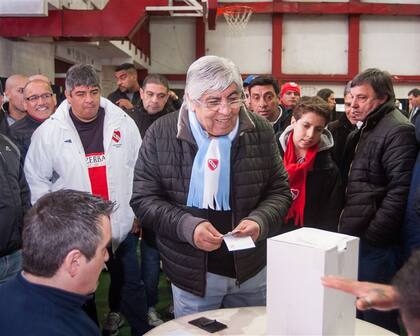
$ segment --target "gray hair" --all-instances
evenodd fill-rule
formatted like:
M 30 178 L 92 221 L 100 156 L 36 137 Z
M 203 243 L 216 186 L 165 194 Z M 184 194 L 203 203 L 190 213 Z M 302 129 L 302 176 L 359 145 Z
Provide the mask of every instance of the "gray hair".
M 92 65 L 82 64 L 73 65 L 67 72 L 66 75 L 65 85 L 66 91 L 70 93 L 75 87 L 79 86 L 98 87 L 100 88 L 100 82 L 99 77 L 96 71 Z
M 202 57 L 192 63 L 187 72 L 185 91 L 188 105 L 192 101 L 200 99 L 204 94 L 210 91 L 223 91 L 231 85 L 236 84 L 238 93 L 243 91 L 243 82 L 238 67 L 230 60 L 222 57 L 209 55 Z

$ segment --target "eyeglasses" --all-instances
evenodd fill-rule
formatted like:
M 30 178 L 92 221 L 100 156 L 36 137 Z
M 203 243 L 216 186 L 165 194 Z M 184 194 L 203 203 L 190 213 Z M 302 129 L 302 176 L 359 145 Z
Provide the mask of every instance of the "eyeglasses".
M 244 102 L 245 101 L 241 98 L 228 98 L 225 103 L 221 100 L 217 99 L 211 99 L 202 103 L 200 100 L 196 100 L 199 104 L 203 106 L 209 110 L 216 112 L 218 111 L 225 105 L 230 108 L 237 108 L 241 106 Z
M 33 95 L 29 97 L 24 98 L 31 103 L 36 102 L 41 98 L 42 100 L 46 100 L 51 98 L 54 95 L 51 93 L 43 93 L 45 94 L 37 95 Z

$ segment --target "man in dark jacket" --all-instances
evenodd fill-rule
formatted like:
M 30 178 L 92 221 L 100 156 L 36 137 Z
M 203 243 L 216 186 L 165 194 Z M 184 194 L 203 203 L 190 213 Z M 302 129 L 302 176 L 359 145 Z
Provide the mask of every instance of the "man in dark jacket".
M 108 99 L 118 106 L 126 111 L 132 109 L 140 103 L 140 97 L 139 92 L 140 86 L 138 82 L 138 78 L 137 71 L 133 64 L 125 63 L 115 68 L 115 76 L 117 83 L 118 88 L 108 96 Z
M 85 336 L 99 336 L 99 329 L 81 308 L 83 304 L 96 290 L 99 276 L 109 256 L 107 249 L 111 239 L 111 231 L 110 216 L 116 204 L 84 192 L 69 190 L 59 190 L 45 195 L 37 201 L 27 214 L 23 231 L 23 271 L 5 284 L 0 285 L 0 331 L 1 335 L 40 336 L 48 335 Z
M 363 122 L 361 128 L 349 135 L 346 151 L 352 157 L 346 158 L 351 163 L 349 170 L 345 206 L 340 219 L 339 232 L 360 237 L 359 270 L 359 280 L 385 283 L 389 283 L 399 266 L 398 261 L 401 244 L 402 226 L 412 172 L 416 156 L 417 150 L 414 128 L 395 106 L 395 96 L 390 74 L 377 69 L 368 69 L 355 77 L 351 83 L 351 112 L 354 118 Z M 394 331 L 399 331 L 396 319 L 379 312 L 367 311 L 359 316 L 366 320 Z
M 280 95 L 280 100 L 281 106 L 284 111 L 291 111 L 297 104 L 301 96 L 301 88 L 297 83 L 293 82 L 287 82 L 281 86 Z
M 157 74 L 149 74 L 143 81 L 142 89 L 140 87 L 140 96 L 141 98 L 139 106 L 127 112 L 135 121 L 139 129 L 142 138 L 144 138 L 146 132 L 153 122 L 165 115 L 176 110 L 169 101 L 169 82 L 164 76 Z
M 243 109 L 242 90 L 242 81 L 238 68 L 229 60 L 215 56 L 205 56 L 194 62 L 188 70 L 186 85 L 186 100 L 178 113 L 171 113 L 157 120 L 146 133 L 136 166 L 131 204 L 142 225 L 155 231 L 164 269 L 172 284 L 176 317 L 210 309 L 266 304 L 266 238 L 278 233 L 291 201 L 287 175 L 281 162 L 272 127 L 262 118 Z M 233 252 L 228 251 L 222 236 L 230 232 L 235 236 L 247 236 L 257 247 Z
M 24 89 L 24 106 L 27 113 L 25 117 L 15 122 L 10 128 L 10 136 L 13 141 L 19 148 L 24 159 L 28 150 L 31 141 L 31 137 L 34 132 L 55 110 L 56 100 L 49 82 L 38 79 L 28 81 Z
M 143 139 L 147 130 L 156 120 L 175 110 L 169 100 L 169 82 L 164 76 L 157 74 L 150 74 L 143 80 L 143 84 L 140 90 L 141 99 L 139 105 L 126 112 L 134 119 L 142 137 Z M 145 286 L 148 312 L 148 320 L 149 324 L 155 327 L 163 323 L 156 311 L 155 307 L 158 302 L 158 291 L 160 268 L 160 259 L 153 230 L 142 226 L 142 237 L 140 246 L 141 268 L 141 276 Z
M 12 277 L 21 270 L 21 235 L 24 214 L 30 205 L 30 198 L 29 189 L 24 174 L 19 151 L 17 147 L 4 135 L 0 134 L 0 283 L 4 282 Z
M 275 133 L 282 134 L 286 127 L 290 125 L 292 114 L 292 109 L 284 109 L 279 103 L 279 99 L 280 89 L 277 80 L 271 76 L 260 76 L 252 80 L 248 87 L 251 111 L 267 119 L 273 127 Z
M 23 91 L 25 86 L 28 81 L 27 77 L 19 74 L 15 74 L 7 78 L 5 86 L 5 97 L 7 97 L 7 102 L 3 102 L 2 108 L 7 118 L 7 122 L 10 127 L 15 121 L 22 119 L 26 115 L 26 111 L 23 105 L 24 99 Z
M 339 168 L 341 168 L 343 164 L 344 151 L 347 137 L 356 128 L 357 120 L 352 116 L 351 109 L 351 102 L 352 98 L 350 90 L 350 81 L 346 86 L 344 90 L 344 112 L 346 113 L 341 113 L 338 119 L 333 121 L 328 124 L 328 129 L 331 133 L 333 137 L 334 141 L 334 146 L 332 150 L 332 155 L 333 159 Z M 342 175 L 346 181 L 347 177 Z

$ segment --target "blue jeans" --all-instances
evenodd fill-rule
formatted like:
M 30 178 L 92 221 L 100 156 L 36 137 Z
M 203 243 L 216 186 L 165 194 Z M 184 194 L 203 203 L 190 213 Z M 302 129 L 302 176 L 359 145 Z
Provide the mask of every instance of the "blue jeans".
M 158 300 L 158 289 L 160 270 L 160 257 L 158 249 L 150 245 L 143 239 L 140 246 L 141 252 L 141 274 L 145 287 L 147 299 L 147 303 L 148 307 L 153 307 L 157 304 Z
M 0 258 L 0 284 L 3 283 L 12 278 L 21 271 L 22 267 L 22 257 L 21 250 L 19 250 L 7 255 L 6 255 Z
M 110 288 L 110 308 L 114 311 L 120 311 L 124 315 L 132 329 L 132 335 L 141 335 L 151 329 L 148 323 L 147 316 L 147 305 L 144 285 L 140 275 L 141 273 L 136 252 L 138 237 L 130 232 L 127 237 L 119 246 L 114 254 L 110 253 L 110 258 L 107 264 L 111 279 Z
M 376 247 L 369 245 L 366 241 L 362 240 L 360 241 L 359 264 L 359 270 L 358 277 L 359 281 L 377 282 L 378 283 L 389 284 L 401 265 L 401 251 L 398 246 L 385 248 Z M 371 323 L 375 324 L 399 334 L 400 330 L 398 322 L 398 311 L 383 312 L 375 310 L 357 311 L 357 317 Z
M 174 310 L 175 318 L 203 311 L 218 309 L 222 307 L 227 308 L 254 306 L 266 306 L 266 266 L 259 273 L 238 286 L 235 279 L 207 272 L 206 278 L 207 282 L 205 296 L 203 297 L 197 296 L 181 289 L 172 284 L 172 288 L 174 303 Z

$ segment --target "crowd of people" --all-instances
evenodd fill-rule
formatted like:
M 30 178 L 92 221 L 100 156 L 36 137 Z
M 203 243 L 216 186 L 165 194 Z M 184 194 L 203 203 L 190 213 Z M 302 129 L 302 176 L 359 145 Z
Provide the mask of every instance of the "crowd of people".
M 192 63 L 188 70 L 183 100 L 170 90 L 168 79 L 158 74 L 149 74 L 140 84 L 133 64 L 123 64 L 114 70 L 118 89 L 106 98 L 102 96 L 98 72 L 90 65 L 76 64 L 67 71 L 65 82 L 65 100 L 58 105 L 49 79 L 41 75 L 28 77 L 17 74 L 7 78 L 0 114 L 0 297 L 0 324 L 5 335 L 100 335 L 94 293 L 104 263 L 110 275 L 108 298 L 109 312 L 103 324 L 103 334 L 115 336 L 126 319 L 133 335 L 141 335 L 164 322 L 156 310 L 161 267 L 171 284 L 175 317 L 222 307 L 261 306 L 266 305 L 266 238 L 306 226 L 360 237 L 359 282 L 389 284 L 404 262 L 420 245 L 420 156 L 417 151 L 420 140 L 420 92 L 415 88 L 408 93 L 410 111 L 402 111 L 397 107 L 392 78 L 388 72 L 371 68 L 360 73 L 344 87 L 344 113 L 336 112 L 335 92 L 325 87 L 312 97 L 302 95 L 301 87 L 295 81 L 281 84 L 272 76 L 250 76 L 243 81 L 238 68 L 231 60 L 216 56 L 204 56 Z M 398 312 L 371 310 L 358 303 L 358 317 L 398 333 Z M 250 237 L 256 247 L 231 252 L 224 240 L 227 236 Z M 349 289 L 347 280 L 325 278 L 325 286 L 344 289 L 366 300 L 366 292 Z M 411 318 L 417 318 L 405 304 L 392 303 L 388 308 L 401 307 L 405 324 L 412 325 Z M 394 297 L 402 297 L 402 284 L 386 288 Z M 136 253 L 140 238 L 140 264 Z M 47 313 L 48 323 L 42 318 Z

